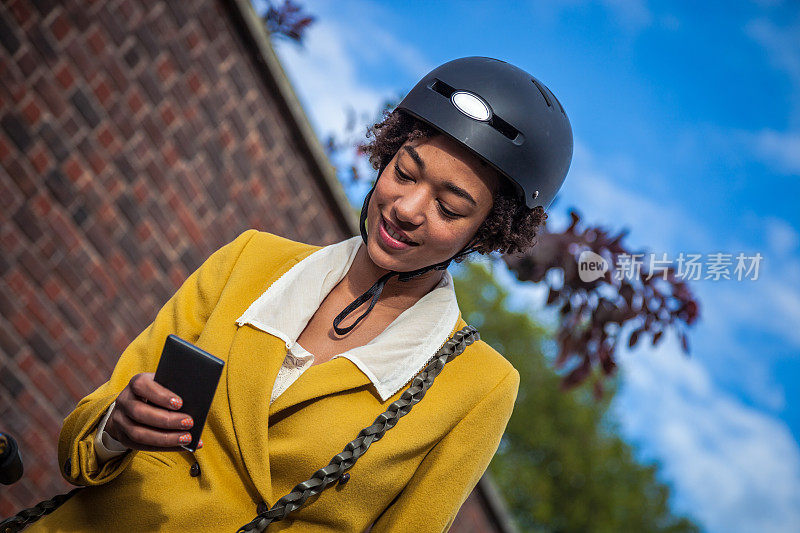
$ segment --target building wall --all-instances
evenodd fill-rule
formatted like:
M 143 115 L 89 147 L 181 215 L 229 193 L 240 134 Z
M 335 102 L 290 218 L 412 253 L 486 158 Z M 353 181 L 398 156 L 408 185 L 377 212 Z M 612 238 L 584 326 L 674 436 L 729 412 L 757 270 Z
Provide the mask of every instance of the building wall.
M 14 0 L 0 3 L 0 430 L 15 435 L 22 449 L 26 473 L 20 482 L 0 489 L 0 516 L 6 516 L 71 487 L 59 477 L 55 445 L 63 419 L 81 398 L 108 378 L 119 354 L 150 321 L 185 278 L 210 254 L 249 227 L 320 245 L 352 236 L 290 125 L 283 103 L 270 87 L 227 7 L 213 1 L 76 1 Z

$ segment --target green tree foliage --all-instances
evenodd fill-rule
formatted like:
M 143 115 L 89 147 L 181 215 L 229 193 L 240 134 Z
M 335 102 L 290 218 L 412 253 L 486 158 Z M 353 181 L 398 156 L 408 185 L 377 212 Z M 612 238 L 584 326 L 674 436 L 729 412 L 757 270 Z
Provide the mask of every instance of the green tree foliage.
M 658 465 L 641 465 L 635 460 L 632 448 L 618 436 L 617 427 L 606 413 L 618 385 L 616 377 L 601 401 L 594 399 L 590 380 L 564 393 L 559 387 L 560 378 L 542 351 L 553 335 L 526 314 L 507 309 L 508 292 L 495 279 L 485 263 L 465 263 L 455 277 L 458 297 L 464 320 L 479 329 L 481 337 L 506 357 L 520 373 L 521 381 L 516 406 L 498 451 L 489 468 L 519 528 L 525 531 L 585 532 L 693 532 L 700 529 L 687 518 L 674 516 L 668 506 L 669 488 L 656 479 Z

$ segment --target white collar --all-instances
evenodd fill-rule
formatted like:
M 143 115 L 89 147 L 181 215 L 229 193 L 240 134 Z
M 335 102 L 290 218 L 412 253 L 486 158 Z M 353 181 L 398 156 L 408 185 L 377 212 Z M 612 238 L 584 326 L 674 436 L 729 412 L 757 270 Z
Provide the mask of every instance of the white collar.
M 447 340 L 459 317 L 459 310 L 451 274 L 446 270 L 440 283 L 408 309 L 404 311 L 382 332 L 367 344 L 334 356 L 350 359 L 374 384 L 382 400 L 385 401 L 408 383 Z M 240 325 L 249 324 L 283 340 L 290 350 L 322 302 L 336 284 L 340 282 L 348 271 L 363 240 L 359 235 L 317 250 L 295 265 L 267 288 L 235 322 Z

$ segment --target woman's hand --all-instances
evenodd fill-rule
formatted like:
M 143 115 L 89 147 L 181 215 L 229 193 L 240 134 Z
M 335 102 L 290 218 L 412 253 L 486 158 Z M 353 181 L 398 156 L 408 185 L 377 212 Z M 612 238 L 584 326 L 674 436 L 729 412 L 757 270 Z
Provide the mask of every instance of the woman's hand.
M 113 410 L 106 424 L 105 431 L 112 437 L 129 448 L 147 451 L 184 451 L 180 446 L 191 443 L 191 436 L 188 431 L 194 423 L 191 417 L 178 411 L 182 406 L 182 400 L 166 388 L 154 381 L 154 373 L 140 373 L 133 376 L 128 384 L 118 396 Z M 203 446 L 201 440 L 198 448 Z

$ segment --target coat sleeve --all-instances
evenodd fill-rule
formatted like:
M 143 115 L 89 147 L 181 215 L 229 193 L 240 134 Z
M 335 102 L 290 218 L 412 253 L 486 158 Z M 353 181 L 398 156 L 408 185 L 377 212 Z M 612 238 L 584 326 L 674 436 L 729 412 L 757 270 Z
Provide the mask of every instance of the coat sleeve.
M 253 228 L 242 233 L 234 240 L 216 251 L 194 272 L 190 275 L 158 312 L 153 322 L 132 341 L 120 356 L 109 380 L 80 401 L 76 407 L 65 419 L 59 436 L 58 457 L 62 476 L 68 481 L 77 485 L 98 485 L 110 481 L 122 472 L 132 460 L 134 452 L 115 457 L 102 464 L 98 464 L 94 448 L 94 437 L 95 429 L 107 410 L 133 375 L 142 372 L 154 372 L 166 338 L 171 333 L 191 342 L 197 339 L 217 302 L 238 258 L 250 239 L 259 232 Z
M 512 413 L 519 386 L 519 373 L 513 367 L 506 376 L 444 437 L 429 451 L 406 486 L 391 505 L 381 515 L 372 526 L 370 533 L 381 533 L 397 531 L 436 532 L 445 532 L 449 530 L 459 510 L 487 468 L 498 447 L 508 421 Z

